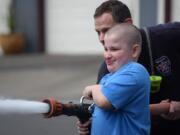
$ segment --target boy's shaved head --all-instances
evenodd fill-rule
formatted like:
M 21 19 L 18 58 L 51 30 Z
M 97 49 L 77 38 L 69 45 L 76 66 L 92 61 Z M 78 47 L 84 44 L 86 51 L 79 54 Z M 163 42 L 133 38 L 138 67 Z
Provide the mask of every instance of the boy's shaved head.
M 117 40 L 118 39 L 125 42 L 130 45 L 137 44 L 141 46 L 142 42 L 141 35 L 138 29 L 139 28 L 137 28 L 133 25 L 125 23 L 120 23 L 122 24 L 118 24 L 114 26 L 110 29 L 107 31 L 106 36 L 113 35 L 117 36 Z

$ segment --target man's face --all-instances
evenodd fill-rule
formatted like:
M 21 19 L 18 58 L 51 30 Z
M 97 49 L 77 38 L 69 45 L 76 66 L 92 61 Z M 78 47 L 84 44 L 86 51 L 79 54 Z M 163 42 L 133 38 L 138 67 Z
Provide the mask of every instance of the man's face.
M 113 19 L 111 14 L 109 13 L 105 13 L 103 14 L 99 17 L 95 18 L 95 29 L 98 34 L 99 41 L 104 45 L 104 36 L 106 32 L 107 31 L 116 24 L 117 24 Z

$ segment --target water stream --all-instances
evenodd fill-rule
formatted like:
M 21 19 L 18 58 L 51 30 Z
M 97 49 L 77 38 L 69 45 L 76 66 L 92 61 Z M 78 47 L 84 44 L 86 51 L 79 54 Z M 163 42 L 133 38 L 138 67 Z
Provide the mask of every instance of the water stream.
M 46 103 L 41 102 L 37 101 L 32 101 L 16 99 L 15 100 L 11 99 L 0 99 L 0 115 L 7 114 L 39 114 L 46 113 L 48 112 L 50 108 L 48 104 Z

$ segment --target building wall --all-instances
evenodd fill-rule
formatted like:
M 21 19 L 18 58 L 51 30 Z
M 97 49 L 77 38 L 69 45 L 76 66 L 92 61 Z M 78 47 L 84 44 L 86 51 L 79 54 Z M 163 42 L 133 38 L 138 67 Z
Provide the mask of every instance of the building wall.
M 76 1 L 70 0 L 46 0 L 45 7 L 45 18 L 46 18 L 45 22 L 46 33 L 45 37 L 46 41 L 45 40 L 46 46 L 46 52 L 49 54 L 98 54 L 102 53 L 103 49 L 101 44 L 99 43 L 97 34 L 96 33 L 94 29 L 94 22 L 93 15 L 96 7 L 101 4 L 104 0 L 80 0 Z M 132 3 L 130 1 L 132 0 L 124 0 L 125 3 L 130 7 L 132 7 Z
M 157 4 L 157 0 L 141 0 L 140 3 L 140 22 L 139 20 L 140 24 L 140 27 L 143 27 L 155 25 L 157 24 L 157 7 L 158 9 Z
M 97 35 L 96 34 L 94 30 L 94 25 L 93 16 L 94 10 L 97 5 L 103 1 L 101 0 L 96 1 L 88 0 L 80 0 L 76 1 L 68 0 L 47 0 L 45 6 L 46 4 L 45 10 L 46 8 L 46 26 L 46 39 L 46 48 L 47 53 L 52 54 L 80 54 L 78 53 L 87 54 L 98 54 L 102 51 L 102 47 L 98 41 Z
M 102 53 L 103 49 L 101 44 L 99 43 L 97 35 L 94 29 L 94 21 L 93 16 L 95 8 L 99 5 L 106 0 L 80 0 L 76 1 L 68 0 L 45 0 L 45 43 L 46 53 L 51 54 L 98 54 Z M 37 24 L 38 16 L 37 4 L 36 0 L 32 0 L 29 2 L 22 0 L 12 0 L 15 1 L 16 13 L 17 13 L 16 20 L 17 21 L 16 30 L 21 32 L 26 33 L 26 38 L 27 42 L 26 47 L 28 52 L 39 52 L 38 33 L 38 22 Z M 140 27 L 159 24 L 160 23 L 164 23 L 164 6 L 165 0 L 150 0 L 152 1 L 144 0 L 145 1 L 137 0 L 121 0 L 130 8 L 134 22 L 136 26 Z M 0 0 L 0 34 L 9 32 L 9 29 L 7 25 L 8 14 L 8 10 L 7 6 L 10 0 Z M 180 0 L 171 0 L 172 4 L 172 12 L 171 21 L 180 21 Z
M 171 22 L 176 21 L 180 21 L 180 1 L 178 0 L 171 0 Z M 164 10 L 165 10 L 164 5 L 165 7 L 165 0 L 158 0 L 158 5 L 157 20 L 157 24 L 162 23 L 164 23 L 165 16 L 164 18 L 165 15 Z
M 25 37 L 25 52 L 28 53 L 39 53 L 39 44 L 38 39 L 39 41 L 38 24 L 38 13 L 37 4 L 37 0 L 27 0 L 29 1 L 21 0 L 14 0 L 15 7 L 16 13 L 16 27 L 15 31 L 18 32 L 23 33 Z
M 165 15 L 164 11 L 165 9 L 164 5 L 165 7 L 165 0 L 158 0 L 157 3 L 157 24 L 159 24 L 164 23 Z
M 11 0 L 0 0 L 0 34 L 6 34 L 10 32 L 10 30 L 8 26 L 8 21 L 9 13 L 9 9 L 8 11 L 10 4 Z
M 172 21 L 180 21 L 180 1 L 178 0 L 172 0 L 172 19 L 171 17 Z
M 11 4 L 13 11 L 13 18 L 15 23 L 15 27 L 14 32 L 21 33 L 22 33 L 25 39 L 25 52 L 28 53 L 38 53 L 41 51 L 39 45 L 40 47 L 39 38 L 39 19 L 38 4 L 37 0 L 27 0 L 29 1 L 21 0 L 0 0 L 0 34 L 7 34 L 11 32 L 9 26 L 8 26 L 10 14 L 10 4 Z
M 45 40 L 46 46 L 46 53 L 51 54 L 98 54 L 102 53 L 103 49 L 101 44 L 99 43 L 97 35 L 94 29 L 94 24 L 93 15 L 96 7 L 100 4 L 106 0 L 80 0 L 76 1 L 70 0 L 46 0 L 45 7 L 45 25 L 46 33 L 45 37 L 46 41 Z M 164 6 L 165 0 L 142 0 L 144 1 L 138 0 L 121 0 L 130 8 L 135 25 L 139 27 L 150 26 L 162 23 L 164 23 Z M 180 21 L 180 0 L 172 0 L 172 21 Z

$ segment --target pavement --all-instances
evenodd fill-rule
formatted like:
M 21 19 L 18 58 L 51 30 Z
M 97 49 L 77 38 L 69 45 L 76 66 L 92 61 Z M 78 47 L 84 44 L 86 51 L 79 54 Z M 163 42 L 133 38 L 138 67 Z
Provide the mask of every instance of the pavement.
M 95 83 L 97 75 L 98 69 L 102 60 L 102 56 L 90 55 L 77 55 L 73 56 L 67 55 L 49 55 L 40 54 L 36 55 L 25 55 L 3 56 L 0 57 L 0 98 L 7 99 L 19 99 L 28 100 L 41 101 L 46 98 L 52 97 L 57 100 L 61 102 L 79 102 L 83 90 L 85 86 Z M 3 135 L 61 135 L 77 135 L 76 125 L 77 117 L 61 116 L 48 119 L 44 118 L 41 114 L 36 115 L 0 114 L 0 134 Z

